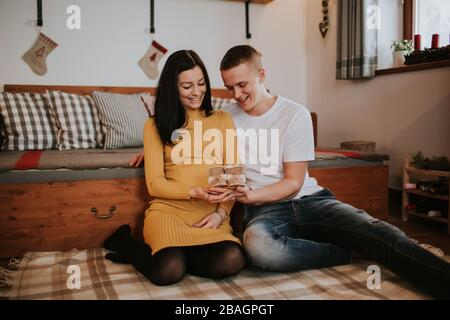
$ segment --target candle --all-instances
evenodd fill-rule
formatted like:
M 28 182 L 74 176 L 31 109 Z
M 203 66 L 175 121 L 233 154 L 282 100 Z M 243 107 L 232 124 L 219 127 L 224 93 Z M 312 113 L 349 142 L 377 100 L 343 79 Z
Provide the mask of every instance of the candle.
M 421 36 L 422 35 L 418 34 L 414 36 L 414 45 L 415 51 L 421 51 Z
M 432 47 L 433 49 L 437 49 L 439 46 L 439 34 L 433 34 L 432 37 Z

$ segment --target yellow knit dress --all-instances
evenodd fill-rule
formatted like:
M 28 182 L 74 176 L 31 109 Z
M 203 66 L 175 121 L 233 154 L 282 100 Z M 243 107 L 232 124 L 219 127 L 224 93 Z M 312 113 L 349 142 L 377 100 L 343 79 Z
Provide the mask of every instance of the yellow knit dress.
M 236 137 L 227 140 L 226 129 L 235 130 L 234 124 L 229 114 L 217 109 L 211 117 L 206 117 L 203 111 L 188 109 L 187 114 L 187 122 L 182 131 L 182 139 L 177 145 L 164 145 L 159 136 L 154 119 L 150 118 L 145 124 L 144 137 L 145 178 L 148 191 L 153 198 L 145 214 L 143 235 L 145 241 L 152 249 L 152 255 L 164 248 L 202 245 L 224 241 L 232 241 L 241 244 L 239 239 L 233 236 L 231 227 L 228 218 L 216 229 L 194 227 L 193 225 L 222 206 L 229 214 L 234 204 L 234 200 L 218 204 L 212 204 L 199 199 L 191 199 L 189 195 L 190 188 L 199 186 L 208 187 L 209 167 L 238 163 Z M 223 143 L 216 137 L 223 136 Z

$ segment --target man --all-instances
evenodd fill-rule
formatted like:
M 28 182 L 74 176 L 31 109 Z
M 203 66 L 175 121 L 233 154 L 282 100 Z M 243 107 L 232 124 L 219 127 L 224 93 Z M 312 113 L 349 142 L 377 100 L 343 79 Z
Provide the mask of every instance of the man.
M 262 65 L 260 53 L 250 46 L 242 45 L 231 48 L 224 56 L 220 68 L 223 82 L 238 103 L 227 107 L 232 116 L 239 134 L 239 154 L 244 165 L 249 188 L 238 188 L 235 193 L 235 199 L 244 205 L 245 213 L 244 219 L 245 227 L 243 238 L 244 247 L 252 264 L 266 270 L 284 272 L 326 267 L 348 263 L 350 259 L 349 250 L 359 252 L 369 259 L 379 262 L 398 274 L 420 289 L 437 298 L 450 298 L 450 264 L 426 250 L 407 237 L 401 230 L 387 223 L 372 217 L 365 212 L 337 200 L 330 191 L 319 186 L 316 181 L 308 175 L 308 161 L 314 160 L 313 132 L 309 111 L 304 107 L 283 97 L 269 94 L 264 85 L 266 71 Z M 278 149 L 278 157 L 269 164 L 265 161 L 253 162 L 246 158 L 261 153 L 254 149 L 259 144 L 249 140 L 248 130 L 274 132 L 270 141 L 270 150 Z

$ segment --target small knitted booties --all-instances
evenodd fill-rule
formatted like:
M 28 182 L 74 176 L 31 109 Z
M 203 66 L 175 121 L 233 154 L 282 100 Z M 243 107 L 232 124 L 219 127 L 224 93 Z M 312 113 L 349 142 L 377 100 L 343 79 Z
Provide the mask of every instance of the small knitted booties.
M 243 166 L 241 165 L 234 165 L 230 166 L 226 166 L 224 169 L 226 173 L 227 177 L 227 183 L 228 187 L 233 188 L 239 187 L 244 187 L 246 183 L 246 178 L 244 174 L 243 173 Z
M 227 185 L 226 175 L 225 172 L 224 167 L 211 167 L 209 170 L 208 184 L 212 187 L 226 187 Z

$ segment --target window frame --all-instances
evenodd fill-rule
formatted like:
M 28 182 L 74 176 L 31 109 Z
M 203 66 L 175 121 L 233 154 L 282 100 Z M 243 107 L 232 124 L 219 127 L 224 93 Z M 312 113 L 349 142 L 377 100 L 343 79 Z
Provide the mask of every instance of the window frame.
M 403 35 L 404 39 L 413 40 L 413 28 L 414 22 L 413 24 L 414 14 L 414 0 L 403 0 Z

